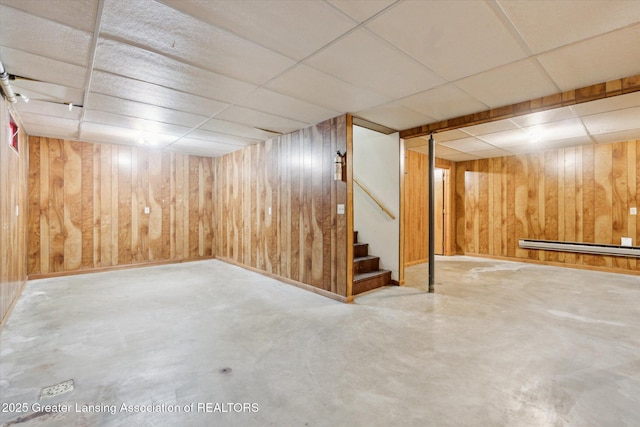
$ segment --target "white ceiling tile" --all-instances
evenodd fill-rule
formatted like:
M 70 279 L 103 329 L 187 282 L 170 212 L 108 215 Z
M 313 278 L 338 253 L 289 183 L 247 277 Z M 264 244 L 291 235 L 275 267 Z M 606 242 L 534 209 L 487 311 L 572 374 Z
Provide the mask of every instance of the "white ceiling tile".
M 558 89 L 537 64 L 533 58 L 513 63 L 463 79 L 455 83 L 460 88 L 473 97 L 492 108 L 495 108 L 533 99 L 552 94 L 557 93 Z
M 570 90 L 602 82 L 637 74 L 640 69 L 640 55 L 631 52 L 640 52 L 640 24 L 557 49 L 538 56 L 539 61 L 562 91 Z
M 522 127 L 533 126 L 568 119 L 575 118 L 575 115 L 571 109 L 571 107 L 564 107 L 560 108 L 533 113 L 532 113 L 512 118 L 511 121 Z
M 73 135 L 77 135 L 79 120 L 76 120 L 24 112 L 19 114 L 20 119 L 25 127 L 25 131 L 30 135 L 32 130 L 39 135 L 38 129 L 42 127 L 55 128 L 68 134 Z
M 58 118 L 79 121 L 82 112 L 82 108 L 73 108 L 70 112 L 67 105 L 57 103 L 41 101 L 33 99 L 28 103 L 19 100 L 14 106 L 21 115 L 28 113 L 46 116 L 52 116 Z
M 258 111 L 242 107 L 233 106 L 215 117 L 219 119 L 231 121 L 242 124 L 265 130 L 283 133 L 289 133 L 309 125 L 309 123 L 304 123 Z
M 103 72 L 97 71 L 92 74 L 91 93 L 97 93 L 147 104 L 170 108 L 174 110 L 182 111 L 200 115 L 210 116 L 224 109 L 228 104 L 161 86 Z
M 196 127 L 207 119 L 207 117 L 174 110 L 158 106 L 94 93 L 89 93 L 87 104 L 84 107 L 91 110 L 100 111 L 161 122 L 189 127 Z
M 599 134 L 593 134 L 591 137 L 599 143 L 608 143 L 625 141 L 634 140 L 640 140 L 640 126 L 638 128 L 615 132 Z
M 14 75 L 75 88 L 82 89 L 85 87 L 87 68 L 58 61 L 18 50 L 0 46 L 0 57 L 7 72 Z
M 437 149 L 436 152 L 436 156 L 448 160 L 456 162 L 474 160 L 475 160 L 482 158 L 476 155 L 467 153 L 451 154 L 442 155 L 442 156 L 438 154 Z
M 484 123 L 476 125 L 466 127 L 462 129 L 463 132 L 473 136 L 482 136 L 488 134 L 518 129 L 518 127 L 513 121 L 509 120 L 499 120 L 499 121 Z
M 359 111 L 387 102 L 387 99 L 366 89 L 360 88 L 340 80 L 307 66 L 300 64 L 267 84 L 265 87 L 284 94 L 316 104 L 341 113 Z
M 24 94 L 34 100 L 62 103 L 72 103 L 75 105 L 82 105 L 84 97 L 84 91 L 77 89 L 44 82 L 34 81 L 24 79 L 21 79 L 10 82 L 14 92 Z
M 434 134 L 434 139 L 437 143 L 440 142 L 445 142 L 457 139 L 468 138 L 466 137 L 470 136 L 461 129 L 454 129 L 449 131 L 439 132 Z M 428 141 L 429 135 L 421 137 Z M 468 128 L 464 128 L 465 131 Z
M 484 111 L 488 109 L 486 105 L 467 94 L 452 84 L 447 84 L 442 86 L 401 99 L 399 103 L 423 114 L 432 117 L 438 121 L 453 118 L 480 111 Z
M 210 119 L 198 129 L 211 131 L 226 134 L 234 135 L 251 139 L 254 139 L 263 141 L 279 135 L 278 133 L 269 132 L 249 126 L 233 122 L 216 119 Z
M 146 146 L 157 148 L 163 148 L 175 140 L 176 136 L 153 133 L 149 133 L 136 129 L 90 122 L 83 122 L 80 137 L 81 141 L 94 142 L 111 143 L 138 146 L 141 139 L 144 139 Z
M 493 68 L 525 57 L 526 53 L 486 2 L 471 0 L 467 1 L 406 1 L 394 7 L 367 24 L 368 27 L 424 64 L 448 81 L 454 80 Z
M 370 18 L 389 6 L 397 2 L 397 0 L 327 0 L 332 4 L 359 22 L 363 22 Z
M 441 144 L 436 144 L 435 149 L 436 157 L 440 157 L 446 155 L 455 154 L 459 154 L 462 152 L 446 146 L 445 146 Z M 428 153 L 428 146 L 427 148 L 427 155 Z
M 636 1 L 565 1 L 549 0 L 527 1 L 508 1 L 498 0 L 500 6 L 534 53 L 538 53 L 614 30 L 640 21 L 640 9 Z
M 314 1 L 285 0 L 249 1 L 212 0 L 204 1 L 164 0 L 164 2 L 174 8 L 206 22 L 228 30 L 246 39 L 292 58 L 300 60 L 324 46 L 355 26 L 354 22 L 327 3 Z
M 93 32 L 96 19 L 96 15 L 98 7 L 98 0 L 46 0 L 46 7 L 42 7 L 44 0 L 0 0 L 1 3 L 26 12 L 76 28 L 89 32 Z
M 351 33 L 325 49 L 314 55 L 304 63 L 360 87 L 364 87 L 371 91 L 393 99 L 400 98 L 429 89 L 444 82 L 432 72 L 364 28 Z
M 361 117 L 374 123 L 379 124 L 397 130 L 403 130 L 423 125 L 429 123 L 437 121 L 433 118 L 410 109 L 396 102 L 386 104 L 363 111 L 356 112 L 357 116 Z
M 451 148 L 460 151 L 465 152 L 469 152 L 487 150 L 491 150 L 497 148 L 485 142 L 473 137 L 468 137 L 466 138 L 439 143 L 439 145 Z
M 28 135 L 36 137 L 37 136 L 42 137 L 73 140 L 78 140 L 78 133 L 77 128 L 74 130 L 59 128 L 51 126 L 47 126 L 39 124 L 29 124 L 24 128 Z
M 106 71 L 146 82 L 224 102 L 234 102 L 250 93 L 257 86 L 191 66 L 143 49 L 109 40 L 100 40 L 95 61 L 97 69 Z
M 515 130 L 510 130 L 481 135 L 482 140 L 496 147 L 501 148 L 522 145 L 529 144 L 531 139 L 529 134 L 521 129 L 513 129 Z
M 152 0 L 139 0 L 134 2 L 114 0 L 106 0 L 101 25 L 101 35 L 127 41 L 135 45 L 176 58 L 193 65 L 247 82 L 262 84 L 293 65 L 294 61 L 282 55 L 250 42 L 232 33 L 208 24 L 186 14 L 178 13 L 172 8 Z
M 80 30 L 26 13 L 8 6 L 0 5 L 0 16 L 2 16 L 2 24 L 0 28 L 0 43 L 4 46 L 76 65 L 87 66 L 89 59 L 89 49 L 92 38 L 91 33 Z
M 149 134 L 159 134 L 170 135 L 176 137 L 180 137 L 189 131 L 189 128 L 181 126 L 173 125 L 150 120 L 141 119 L 105 112 L 90 110 L 85 110 L 84 123 L 88 122 L 126 128 L 132 130 L 142 133 Z
M 438 158 L 447 158 L 447 156 L 454 154 L 466 154 L 448 147 L 442 146 L 437 144 L 435 148 L 435 156 Z M 424 140 L 425 144 L 421 144 L 413 146 L 414 147 L 407 148 L 407 150 L 421 153 L 427 155 L 429 154 L 428 146 Z
M 609 133 L 634 129 L 640 127 L 640 107 L 635 107 L 621 110 L 582 117 L 582 121 L 590 133 L 595 136 L 595 135 L 603 133 Z
M 640 91 L 631 93 L 583 103 L 577 104 L 570 107 L 576 115 L 585 116 L 629 108 L 640 106 Z
M 547 141 L 562 140 L 570 138 L 583 137 L 587 136 L 587 134 L 584 127 L 579 119 L 573 118 L 544 124 L 522 128 L 523 131 L 528 134 L 532 140 L 539 140 L 545 142 Z
M 255 139 L 247 138 L 226 134 L 198 129 L 191 132 L 187 135 L 188 138 L 215 142 L 225 145 L 228 145 L 236 147 L 241 147 L 251 145 L 260 142 L 260 139 Z
M 277 93 L 267 89 L 260 88 L 237 104 L 238 105 L 261 111 L 268 112 L 279 116 L 286 117 L 302 122 L 311 123 L 317 123 L 336 116 L 340 114 L 339 112 L 327 109 L 308 102 Z
M 198 139 L 194 139 L 185 137 L 168 146 L 168 150 L 197 155 L 216 157 L 235 151 L 241 147 L 227 145 Z

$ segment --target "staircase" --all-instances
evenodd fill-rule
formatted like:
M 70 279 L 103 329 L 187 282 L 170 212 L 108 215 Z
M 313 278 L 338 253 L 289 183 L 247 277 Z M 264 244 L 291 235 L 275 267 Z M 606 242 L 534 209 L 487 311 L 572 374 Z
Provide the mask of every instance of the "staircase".
M 356 295 L 374 289 L 391 284 L 391 271 L 387 270 L 380 270 L 379 265 L 380 257 L 368 255 L 368 244 L 358 242 L 358 232 L 354 231 L 354 251 L 353 274 L 353 290 L 352 294 Z

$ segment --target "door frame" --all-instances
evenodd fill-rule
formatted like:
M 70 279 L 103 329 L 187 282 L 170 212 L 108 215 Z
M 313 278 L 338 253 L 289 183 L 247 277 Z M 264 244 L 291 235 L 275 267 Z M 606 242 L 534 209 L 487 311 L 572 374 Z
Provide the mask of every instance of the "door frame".
M 444 192 L 443 206 L 445 211 L 443 221 L 443 256 L 450 256 L 455 254 L 455 231 L 454 224 L 455 219 L 453 214 L 455 207 L 454 201 L 455 201 L 454 193 L 455 187 L 453 180 L 454 175 L 452 172 L 452 164 L 445 164 L 436 157 L 435 168 L 443 170 L 443 182 Z

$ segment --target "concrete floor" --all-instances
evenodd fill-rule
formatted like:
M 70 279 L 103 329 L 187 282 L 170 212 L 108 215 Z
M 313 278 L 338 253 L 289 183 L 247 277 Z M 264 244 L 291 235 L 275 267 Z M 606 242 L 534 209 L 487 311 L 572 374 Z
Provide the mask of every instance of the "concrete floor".
M 640 276 L 627 276 L 464 257 L 438 258 L 436 294 L 424 294 L 426 265 L 407 269 L 408 287 L 387 287 L 358 297 L 355 304 L 345 305 L 216 260 L 33 281 L 29 282 L 0 337 L 0 393 L 3 403 L 0 424 L 28 426 L 417 426 L 640 426 Z M 76 383 L 73 392 L 39 400 L 40 389 L 70 379 Z M 153 412 L 123 412 L 122 405 L 158 405 Z M 32 413 L 38 403 L 72 411 L 68 413 Z M 6 403 L 24 403 L 28 413 L 6 412 Z M 228 403 L 249 403 L 249 412 L 242 405 L 229 408 Z M 180 413 L 167 412 L 174 405 L 179 405 Z

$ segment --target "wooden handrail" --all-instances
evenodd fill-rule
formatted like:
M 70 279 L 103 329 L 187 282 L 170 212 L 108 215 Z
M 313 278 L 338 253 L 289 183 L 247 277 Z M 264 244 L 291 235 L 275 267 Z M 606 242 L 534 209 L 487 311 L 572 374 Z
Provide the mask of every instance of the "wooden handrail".
M 357 184 L 378 206 L 393 220 L 395 220 L 395 217 L 390 210 L 385 207 L 371 192 L 367 189 L 354 177 L 353 182 Z

